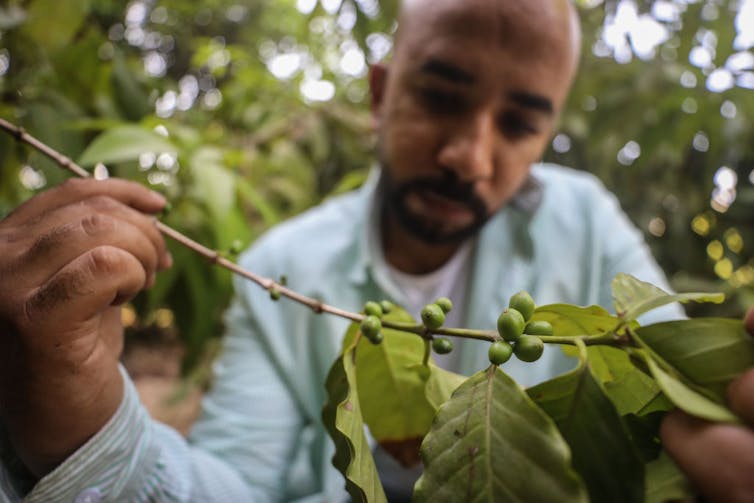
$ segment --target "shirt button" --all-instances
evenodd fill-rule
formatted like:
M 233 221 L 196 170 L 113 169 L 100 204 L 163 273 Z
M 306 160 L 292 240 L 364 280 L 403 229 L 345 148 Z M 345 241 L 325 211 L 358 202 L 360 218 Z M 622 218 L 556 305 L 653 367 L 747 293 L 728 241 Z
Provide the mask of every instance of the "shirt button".
M 100 491 L 96 488 L 88 488 L 78 494 L 73 503 L 99 503 L 102 499 Z

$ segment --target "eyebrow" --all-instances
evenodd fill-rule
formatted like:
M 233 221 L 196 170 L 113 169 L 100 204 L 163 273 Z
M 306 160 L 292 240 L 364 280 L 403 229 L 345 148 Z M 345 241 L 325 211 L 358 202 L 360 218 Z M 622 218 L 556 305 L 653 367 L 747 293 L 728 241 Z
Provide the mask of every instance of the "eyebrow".
M 473 85 L 476 81 L 474 75 L 450 63 L 440 60 L 432 58 L 423 64 L 420 69 L 421 73 L 437 76 L 454 83 L 466 85 Z M 507 94 L 510 100 L 523 107 L 532 109 L 546 113 L 550 115 L 554 114 L 554 108 L 551 100 L 543 95 L 522 91 L 513 91 Z
M 509 99 L 523 107 L 529 108 L 544 112 L 552 115 L 554 111 L 553 105 L 550 99 L 542 95 L 520 91 L 513 91 L 508 94 Z
M 475 82 L 474 76 L 470 73 L 454 65 L 435 59 L 430 59 L 422 65 L 421 72 L 424 73 L 434 75 L 455 83 L 469 85 Z

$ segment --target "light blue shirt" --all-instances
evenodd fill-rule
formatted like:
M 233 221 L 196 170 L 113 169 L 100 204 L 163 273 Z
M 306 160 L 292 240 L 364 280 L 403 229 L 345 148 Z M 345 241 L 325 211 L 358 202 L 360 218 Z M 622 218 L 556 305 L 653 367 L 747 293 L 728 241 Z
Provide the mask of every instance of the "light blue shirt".
M 236 298 L 226 314 L 225 350 L 214 366 L 215 383 L 203 402 L 203 413 L 187 441 L 170 428 L 149 419 L 131 382 L 126 380 L 126 395 L 117 413 L 99 433 L 50 474 L 39 480 L 27 497 L 28 502 L 118 501 L 235 502 L 270 501 L 333 502 L 345 499 L 343 477 L 331 466 L 333 447 L 321 423 L 325 376 L 338 353 L 347 321 L 327 315 L 319 315 L 286 299 L 271 303 L 268 293 L 254 284 L 236 278 Z M 482 230 L 474 243 L 467 286 L 464 327 L 493 330 L 499 313 L 514 292 L 527 289 L 539 304 L 562 302 L 583 305 L 598 304 L 612 310 L 610 282 L 617 273 L 626 272 L 666 289 L 666 280 L 650 254 L 640 232 L 628 221 L 615 198 L 591 175 L 552 165 L 537 165 L 531 170 L 541 189 L 532 203 L 523 195 L 495 215 Z M 401 293 L 372 272 L 381 248 L 368 238 L 376 184 L 372 182 L 355 192 L 334 198 L 270 231 L 240 258 L 242 266 L 273 279 L 285 274 L 292 289 L 351 311 L 359 311 L 366 300 L 388 298 L 401 305 Z M 567 370 L 573 364 L 557 347 L 548 347 L 543 359 L 533 364 L 511 361 L 502 368 L 526 387 Z M 487 344 L 472 341 L 458 343 L 460 372 L 470 374 L 487 366 Z M 20 500 L 14 489 L 18 482 L 4 464 L 0 469 L 0 502 Z M 656 312 L 656 318 L 674 318 L 683 315 L 675 305 Z

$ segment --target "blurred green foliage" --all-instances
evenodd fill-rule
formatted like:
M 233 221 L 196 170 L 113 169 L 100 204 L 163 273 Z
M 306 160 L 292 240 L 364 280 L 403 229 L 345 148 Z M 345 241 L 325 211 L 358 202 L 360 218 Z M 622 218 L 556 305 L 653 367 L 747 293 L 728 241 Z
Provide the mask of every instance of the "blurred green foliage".
M 104 162 L 110 175 L 141 181 L 168 195 L 174 206 L 165 222 L 210 247 L 224 252 L 238 239 L 247 245 L 267 228 L 334 193 L 359 186 L 374 158 L 366 81 L 367 64 L 388 55 L 398 0 L 209 0 L 199 4 L 174 0 L 70 0 L 63 9 L 56 0 L 7 0 L 0 5 L 0 116 L 20 125 L 45 142 L 89 168 Z M 651 247 L 678 289 L 721 289 L 734 295 L 721 314 L 737 315 L 754 301 L 753 232 L 750 214 L 754 198 L 751 173 L 754 166 L 754 59 L 741 24 L 754 32 L 754 14 L 744 12 L 748 1 L 589 1 L 580 2 L 584 30 L 582 69 L 547 159 L 595 172 L 619 197 L 632 219 L 646 234 Z M 188 348 L 188 365 L 196 361 L 211 338 L 221 333 L 220 316 L 230 297 L 230 276 L 183 249 L 172 246 L 176 266 L 161 276 L 155 288 L 135 301 L 134 328 L 174 321 Z M 0 216 L 39 190 L 58 183 L 68 175 L 5 134 L 0 137 Z

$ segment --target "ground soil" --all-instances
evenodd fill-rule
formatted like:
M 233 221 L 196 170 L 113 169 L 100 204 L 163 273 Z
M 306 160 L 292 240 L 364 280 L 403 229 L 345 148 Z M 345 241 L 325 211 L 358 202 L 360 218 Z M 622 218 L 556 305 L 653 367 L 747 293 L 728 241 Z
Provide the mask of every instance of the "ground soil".
M 181 363 L 184 353 L 182 344 L 167 333 L 148 333 L 132 334 L 126 338 L 126 345 L 122 360 L 135 384 L 143 403 L 153 418 L 173 427 L 186 437 L 200 412 L 200 404 L 203 393 L 200 385 L 181 376 Z

